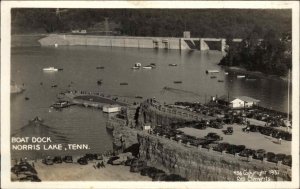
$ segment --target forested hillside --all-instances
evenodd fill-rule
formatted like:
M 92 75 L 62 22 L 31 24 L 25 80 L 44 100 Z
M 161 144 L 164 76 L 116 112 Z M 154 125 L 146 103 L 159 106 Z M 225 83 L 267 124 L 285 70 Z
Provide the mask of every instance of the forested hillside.
M 268 30 L 273 30 L 279 34 L 291 31 L 291 10 L 255 10 L 209 9 L 118 9 L 59 9 L 59 12 L 55 9 L 12 9 L 12 33 L 42 33 L 65 32 L 69 32 L 73 29 L 87 29 L 92 27 L 98 23 L 103 22 L 105 18 L 109 18 L 109 22 L 114 22 L 120 26 L 116 29 L 121 35 L 140 36 L 163 36 L 180 37 L 185 30 L 191 31 L 192 37 L 222 37 L 245 38 L 255 28 L 259 28 L 258 37 L 264 37 Z

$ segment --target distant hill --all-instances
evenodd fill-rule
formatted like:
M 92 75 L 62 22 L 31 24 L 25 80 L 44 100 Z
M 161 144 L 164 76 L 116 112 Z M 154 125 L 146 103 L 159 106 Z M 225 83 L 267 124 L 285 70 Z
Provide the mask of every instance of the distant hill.
M 268 30 L 275 30 L 278 34 L 291 32 L 291 10 L 284 9 L 260 10 L 245 9 L 241 10 L 225 9 L 58 9 L 12 9 L 12 34 L 37 33 L 70 32 L 75 29 L 83 29 L 103 27 L 99 30 L 103 30 L 105 18 L 108 18 L 110 29 L 116 31 L 122 35 L 139 36 L 160 36 L 181 37 L 184 30 L 191 31 L 192 37 L 222 37 L 245 38 L 254 28 L 258 28 L 258 36 L 264 37 Z

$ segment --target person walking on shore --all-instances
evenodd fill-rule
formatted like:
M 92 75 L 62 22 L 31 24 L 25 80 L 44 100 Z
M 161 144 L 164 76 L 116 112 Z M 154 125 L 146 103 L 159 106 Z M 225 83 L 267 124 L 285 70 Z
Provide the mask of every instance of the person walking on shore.
M 280 145 L 282 140 L 280 136 L 279 141 L 279 143 Z

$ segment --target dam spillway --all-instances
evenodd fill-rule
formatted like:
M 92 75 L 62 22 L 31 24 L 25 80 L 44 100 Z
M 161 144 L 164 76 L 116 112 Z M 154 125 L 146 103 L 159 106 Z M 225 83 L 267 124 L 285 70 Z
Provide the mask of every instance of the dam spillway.
M 226 40 L 221 38 L 185 38 L 163 37 L 143 37 L 121 36 L 106 36 L 84 35 L 58 34 L 51 34 L 39 40 L 39 43 L 43 46 L 94 46 L 113 47 L 136 48 L 142 48 L 163 49 L 186 50 L 196 50 L 200 51 L 211 50 L 218 50 L 224 52 L 226 45 Z M 242 40 L 236 39 L 233 41 L 239 42 Z

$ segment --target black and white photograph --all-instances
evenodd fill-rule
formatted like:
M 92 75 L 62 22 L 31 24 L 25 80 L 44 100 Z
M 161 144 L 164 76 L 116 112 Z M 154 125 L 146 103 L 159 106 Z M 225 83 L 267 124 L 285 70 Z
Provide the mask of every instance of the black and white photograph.
M 241 2 L 237 9 L 234 2 L 228 2 L 228 8 L 223 8 L 217 3 L 209 2 L 208 8 L 192 1 L 181 7 L 185 2 L 175 2 L 173 6 L 168 2 L 159 6 L 153 3 L 126 2 L 130 5 L 116 7 L 108 2 L 97 3 L 80 6 L 78 2 L 51 2 L 44 5 L 24 2 L 19 3 L 5 2 L 1 12 L 1 150 L 1 183 L 3 188 L 26 187 L 48 188 L 93 187 L 117 187 L 104 181 L 118 181 L 120 188 L 135 186 L 126 183 L 139 183 L 136 188 L 173 187 L 200 188 L 202 182 L 208 182 L 207 187 L 213 187 L 215 183 L 234 183 L 233 187 L 298 188 L 299 164 L 299 35 L 299 2 L 287 1 L 274 3 L 258 4 L 258 8 Z M 78 185 L 75 181 L 87 181 Z M 226 187 L 219 184 L 215 188 Z M 54 183 L 63 183 L 60 187 Z

